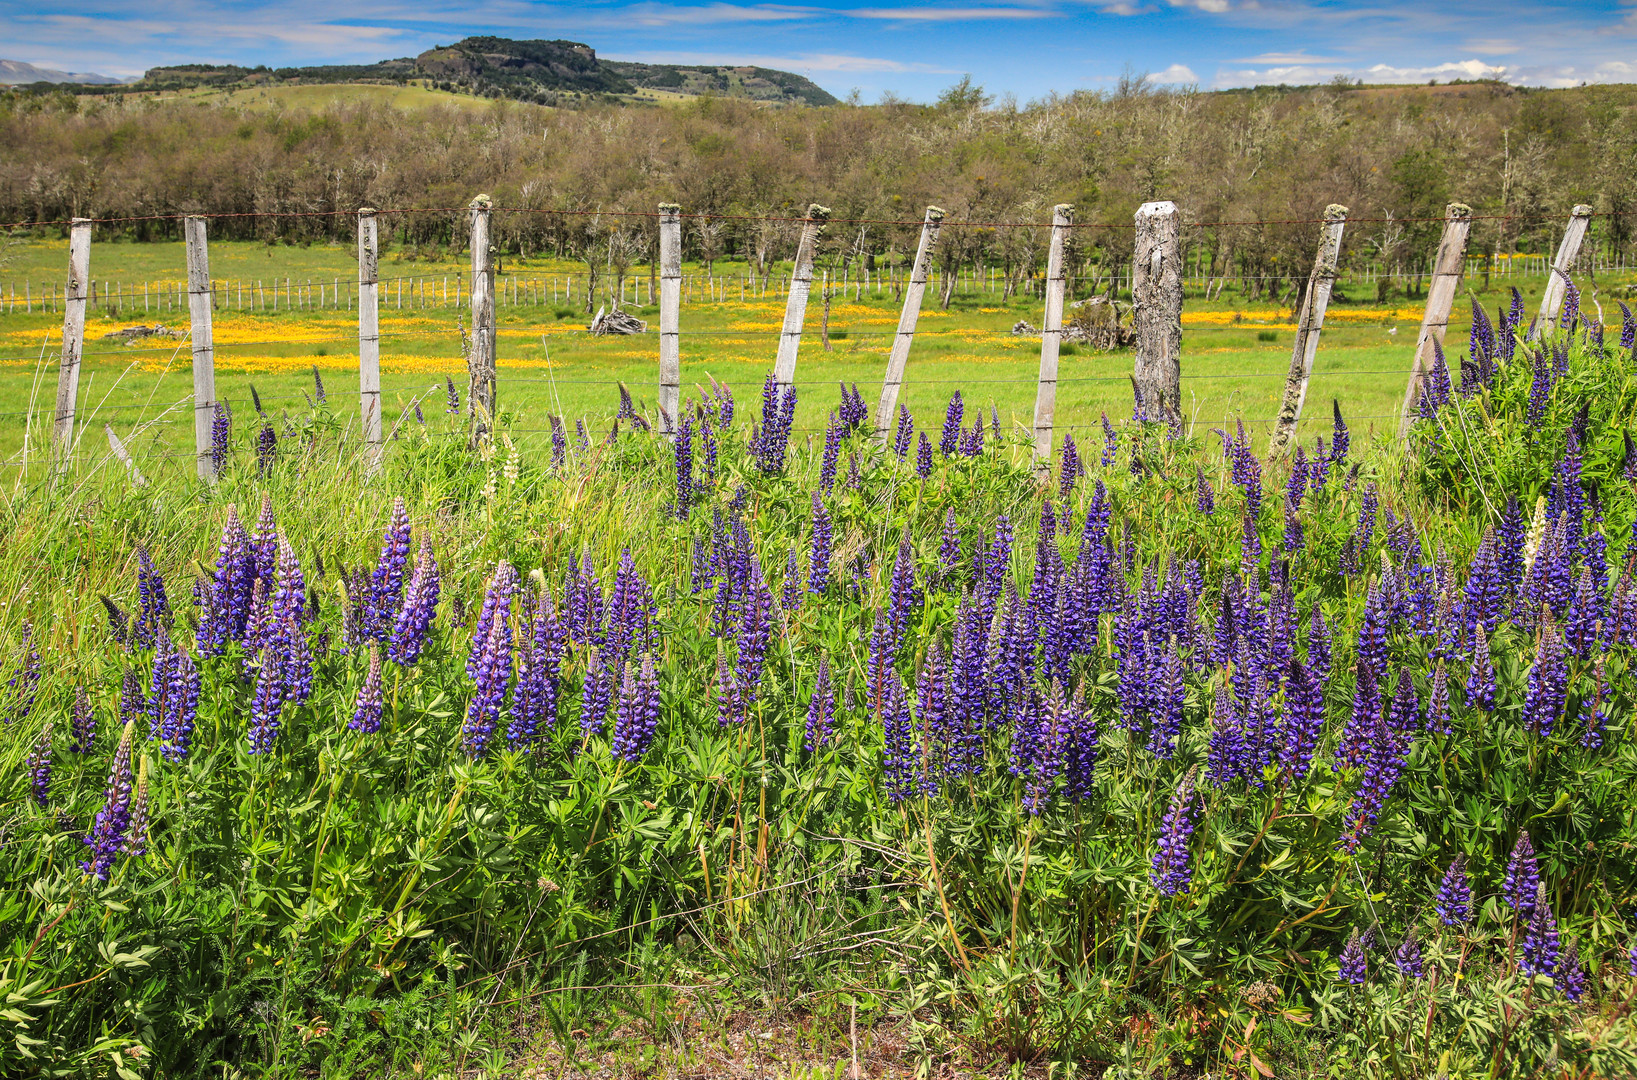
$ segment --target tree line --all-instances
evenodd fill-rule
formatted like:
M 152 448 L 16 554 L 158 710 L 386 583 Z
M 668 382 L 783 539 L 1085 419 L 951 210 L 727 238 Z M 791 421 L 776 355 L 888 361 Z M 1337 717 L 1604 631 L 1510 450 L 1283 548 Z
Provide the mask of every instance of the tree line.
M 1637 180 L 1637 86 L 1596 86 L 1546 92 L 1487 82 L 1423 87 L 1322 86 L 1215 93 L 1155 87 L 1135 76 L 1108 93 L 1080 92 L 1019 104 L 962 80 L 931 105 L 850 100 L 830 107 L 770 109 L 745 100 L 709 96 L 671 109 L 592 104 L 572 111 L 513 102 L 400 110 L 346 99 L 312 111 L 156 98 L 0 94 L 0 220 L 24 222 L 83 216 L 144 218 L 176 213 L 298 215 L 224 218 L 212 224 L 212 236 L 294 242 L 352 239 L 356 207 L 445 209 L 383 217 L 383 241 L 413 249 L 459 249 L 465 238 L 463 207 L 480 191 L 500 205 L 536 212 L 496 214 L 495 241 L 503 255 L 554 253 L 623 276 L 628 267 L 653 260 L 658 225 L 652 217 L 618 217 L 674 200 L 686 212 L 685 255 L 705 262 L 738 257 L 764 278 L 795 249 L 800 217 L 811 201 L 833 210 L 820 260 L 839 273 L 908 263 L 925 205 L 940 205 L 952 222 L 1040 222 L 1040 228 L 946 225 L 937 255 L 944 271 L 981 264 L 1015 287 L 1041 268 L 1052 205 L 1072 202 L 1078 221 L 1125 227 L 1144 200 L 1174 199 L 1190 224 L 1184 231 L 1187 260 L 1196 273 L 1237 279 L 1246 296 L 1285 296 L 1307 275 L 1323 208 L 1341 202 L 1352 210 L 1343 262 L 1420 274 L 1429 268 L 1446 202 L 1461 201 L 1474 208 L 1473 254 L 1550 250 L 1575 203 L 1598 209 L 1587 250 L 1629 252 Z M 1128 229 L 1077 231 L 1070 267 L 1081 293 L 1118 280 L 1131 256 Z M 136 240 L 179 237 L 180 222 L 160 219 L 109 226 Z

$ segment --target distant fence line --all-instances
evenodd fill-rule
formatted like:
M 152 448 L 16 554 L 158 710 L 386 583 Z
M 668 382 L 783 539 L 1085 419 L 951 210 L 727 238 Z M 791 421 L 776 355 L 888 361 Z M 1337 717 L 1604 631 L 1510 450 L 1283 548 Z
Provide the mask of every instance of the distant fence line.
M 355 310 L 360 283 L 344 278 L 285 278 L 230 278 L 211 281 L 212 309 L 226 311 Z M 183 311 L 188 304 L 185 278 L 145 281 L 91 280 L 86 300 L 91 309 L 131 316 Z M 454 308 L 470 302 L 469 271 L 380 277 L 378 285 L 381 306 L 396 310 Z M 753 271 L 723 274 L 692 273 L 680 275 L 681 303 L 741 301 L 788 298 L 791 277 L 787 270 L 765 276 Z M 582 303 L 593 283 L 588 273 L 500 273 L 495 275 L 497 305 L 505 307 L 540 307 Z M 1009 278 L 1001 267 L 980 265 L 956 271 L 952 295 L 1041 296 L 1042 278 L 1034 274 Z M 859 270 L 834 276 L 823 271 L 823 288 L 837 299 L 898 296 L 908 281 L 900 270 Z M 63 285 L 56 282 L 0 282 L 0 314 L 62 313 L 65 297 Z M 1553 262 L 1547 255 L 1501 255 L 1466 257 L 1463 276 L 1509 278 L 1547 275 Z M 624 275 L 599 274 L 595 284 L 600 295 L 617 289 L 621 305 L 650 306 L 656 302 L 655 276 L 637 272 Z M 1290 276 L 1223 273 L 1183 276 L 1186 299 L 1212 299 L 1228 284 L 1255 281 L 1293 282 Z M 1336 274 L 1336 287 L 1369 287 L 1383 280 L 1427 280 L 1431 271 L 1363 267 Z M 1081 293 L 1129 295 L 1133 281 L 1129 269 L 1108 276 L 1081 274 L 1075 279 Z M 1622 273 L 1637 269 L 1623 253 L 1612 257 L 1586 252 L 1577 259 L 1574 271 Z M 938 296 L 949 287 L 949 275 L 929 269 L 926 285 Z
M 903 306 L 875 414 L 876 438 L 887 442 L 928 283 L 967 292 L 1039 295 L 1044 309 L 1038 333 L 1041 351 L 1033 424 L 1036 470 L 1048 472 L 1053 449 L 1058 362 L 1065 336 L 1065 303 L 1072 279 L 1096 292 L 1126 284 L 1131 298 L 1132 386 L 1140 414 L 1180 425 L 1182 310 L 1190 268 L 1216 267 L 1180 241 L 1187 225 L 1174 201 L 1142 203 L 1133 216 L 1131 259 L 1115 258 L 1127 276 L 1075 275 L 1071 250 L 1076 208 L 1066 203 L 1052 208 L 1043 277 L 1032 277 L 1040 252 L 1032 250 L 1011 275 L 951 258 L 952 276 L 939 278 L 935 261 L 945 211 L 927 207 L 912 267 L 875 275 L 858 259 L 834 282 L 815 266 L 821 233 L 834 222 L 828 207 L 808 206 L 790 272 L 779 277 L 693 275 L 692 289 L 680 274 L 682 208 L 662 203 L 656 212 L 658 257 L 648 276 L 608 274 L 623 304 L 652 302 L 655 270 L 659 271 L 658 431 L 668 436 L 676 430 L 680 414 L 679 311 L 685 299 L 784 296 L 785 312 L 768 392 L 777 398 L 794 386 L 808 300 L 816 282 L 827 300 L 891 287 Z M 548 284 L 554 303 L 572 300 L 577 276 L 497 275 L 491 241 L 492 200 L 480 194 L 468 207 L 470 271 L 379 280 L 376 209 L 357 210 L 358 279 L 314 284 L 283 280 L 283 308 L 358 306 L 361 423 L 373 467 L 383 449 L 378 356 L 380 306 L 469 306 L 469 333 L 462 327 L 463 352 L 468 370 L 469 438 L 474 446 L 487 439 L 496 414 L 498 305 L 545 304 Z M 206 483 L 216 479 L 211 434 L 216 408 L 212 315 L 219 309 L 279 310 L 280 283 L 216 281 L 209 272 L 206 216 L 185 218 L 187 282 L 185 293 L 165 282 L 160 294 L 167 304 L 189 306 L 197 474 Z M 1530 258 L 1467 258 L 1467 246 L 1475 216 L 1463 203 L 1447 206 L 1439 242 L 1415 276 L 1428 287 L 1399 425 L 1402 432 L 1437 359 L 1461 280 L 1466 274 L 1517 275 L 1535 268 Z M 1305 290 L 1298 275 L 1285 276 L 1300 301 L 1294 345 L 1272 452 L 1283 453 L 1300 420 L 1330 296 L 1339 278 L 1348 207 L 1327 206 Z M 93 220 L 76 218 L 71 224 L 69 276 L 61 296 L 64 319 L 53 442 L 58 453 L 72 452 L 86 311 L 96 291 L 90 271 Z M 1580 204 L 1565 225 L 1534 325 L 1552 327 L 1566 298 L 1567 273 L 1582 266 L 1582 248 L 1594 211 Z M 1200 275 L 1205 287 L 1238 279 L 1228 259 L 1219 278 Z M 130 463 L 110 426 L 110 450 Z M 151 284 L 141 290 L 145 303 L 155 302 Z M 32 305 L 31 287 L 25 284 L 24 307 Z

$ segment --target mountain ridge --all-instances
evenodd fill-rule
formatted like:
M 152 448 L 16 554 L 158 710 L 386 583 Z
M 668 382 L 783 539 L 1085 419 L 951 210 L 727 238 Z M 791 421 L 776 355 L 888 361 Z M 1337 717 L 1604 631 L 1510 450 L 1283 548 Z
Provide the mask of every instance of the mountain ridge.
M 36 83 L 116 86 L 126 84 L 132 80 L 94 73 L 82 72 L 67 72 L 51 68 L 42 67 L 23 61 L 0 59 L 0 85 L 24 85 Z
M 775 105 L 829 105 L 838 99 L 810 80 L 794 73 L 750 65 L 675 65 L 603 60 L 586 44 L 563 40 L 517 40 L 488 36 L 471 36 L 449 45 L 437 45 L 414 57 L 387 59 L 371 64 L 274 68 L 221 64 L 178 64 L 149 68 L 139 80 L 124 82 L 103 76 L 80 77 L 17 63 L 23 74 L 47 74 L 63 78 L 19 79 L 15 82 L 47 82 L 80 87 L 83 94 L 189 90 L 200 88 L 228 90 L 282 85 L 423 83 L 435 89 L 551 105 L 597 98 L 635 100 L 710 94 L 744 98 Z

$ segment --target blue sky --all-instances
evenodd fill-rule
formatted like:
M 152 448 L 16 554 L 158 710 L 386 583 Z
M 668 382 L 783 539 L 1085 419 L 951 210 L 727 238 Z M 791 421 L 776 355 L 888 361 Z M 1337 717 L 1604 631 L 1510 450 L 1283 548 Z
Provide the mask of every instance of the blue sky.
M 1340 73 L 1369 82 L 1419 82 L 1491 75 L 1521 84 L 1556 86 L 1593 82 L 1637 82 L 1637 0 L 1373 0 L 944 0 L 940 3 L 658 2 L 511 0 L 417 3 L 346 0 L 290 0 L 274 5 L 228 0 L 82 0 L 61 14 L 32 0 L 0 0 L 0 56 L 60 69 L 130 76 L 156 64 L 194 61 L 281 65 L 369 61 L 408 55 L 476 33 L 583 41 L 608 58 L 687 63 L 753 63 L 801 72 L 840 97 L 855 89 L 869 102 L 887 93 L 924 102 L 966 73 L 992 92 L 1025 100 L 1053 92 L 1109 88 L 1127 67 L 1166 83 L 1189 83 L 1208 89 L 1264 83 L 1324 81 Z

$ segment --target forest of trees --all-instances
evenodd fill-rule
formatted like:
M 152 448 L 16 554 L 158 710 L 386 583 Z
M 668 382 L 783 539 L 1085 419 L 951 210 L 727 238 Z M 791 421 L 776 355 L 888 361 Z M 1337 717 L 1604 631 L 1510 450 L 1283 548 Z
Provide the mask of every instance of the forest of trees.
M 691 217 L 685 234 L 689 258 L 742 257 L 763 273 L 793 249 L 798 225 L 757 216 L 799 217 L 810 201 L 830 206 L 836 219 L 871 219 L 827 229 L 828 259 L 899 263 L 912 248 L 923 207 L 939 204 L 953 221 L 1048 221 L 1053 203 L 1073 202 L 1080 221 L 1126 225 L 1143 200 L 1172 198 L 1191 223 L 1312 220 L 1335 202 L 1353 211 L 1345 258 L 1417 272 L 1431 257 L 1445 203 L 1463 201 L 1478 215 L 1471 252 L 1542 251 L 1554 244 L 1572 205 L 1587 202 L 1600 211 L 1587 246 L 1606 253 L 1629 251 L 1637 186 L 1637 86 L 1607 86 L 1538 92 L 1492 83 L 1415 87 L 1330 86 L 1213 93 L 1155 88 L 1136 76 L 1111 93 L 1079 93 L 1027 103 L 996 101 L 965 79 L 930 106 L 894 102 L 779 109 L 713 96 L 670 109 L 599 105 L 569 111 L 510 102 L 401 111 L 357 103 L 300 111 L 160 100 L 0 94 L 0 222 L 51 221 L 77 215 L 138 218 L 182 212 L 237 214 L 342 211 L 334 217 L 229 217 L 212 225 L 213 235 L 292 242 L 351 238 L 355 208 L 463 207 L 480 191 L 503 207 L 606 212 L 497 214 L 497 243 L 508 253 L 543 252 L 627 265 L 652 257 L 654 221 L 613 215 L 677 201 Z M 1278 284 L 1306 276 L 1316 226 L 1297 224 L 1195 226 L 1185 233 L 1194 265 Z M 939 259 L 1027 274 L 1043 259 L 1043 229 L 946 227 Z M 458 210 L 384 217 L 387 241 L 409 248 L 458 247 L 465 231 Z M 1129 256 L 1130 232 L 1085 230 L 1076 235 L 1077 273 L 1112 275 Z M 179 222 L 153 219 L 116 226 L 133 239 L 179 236 Z

